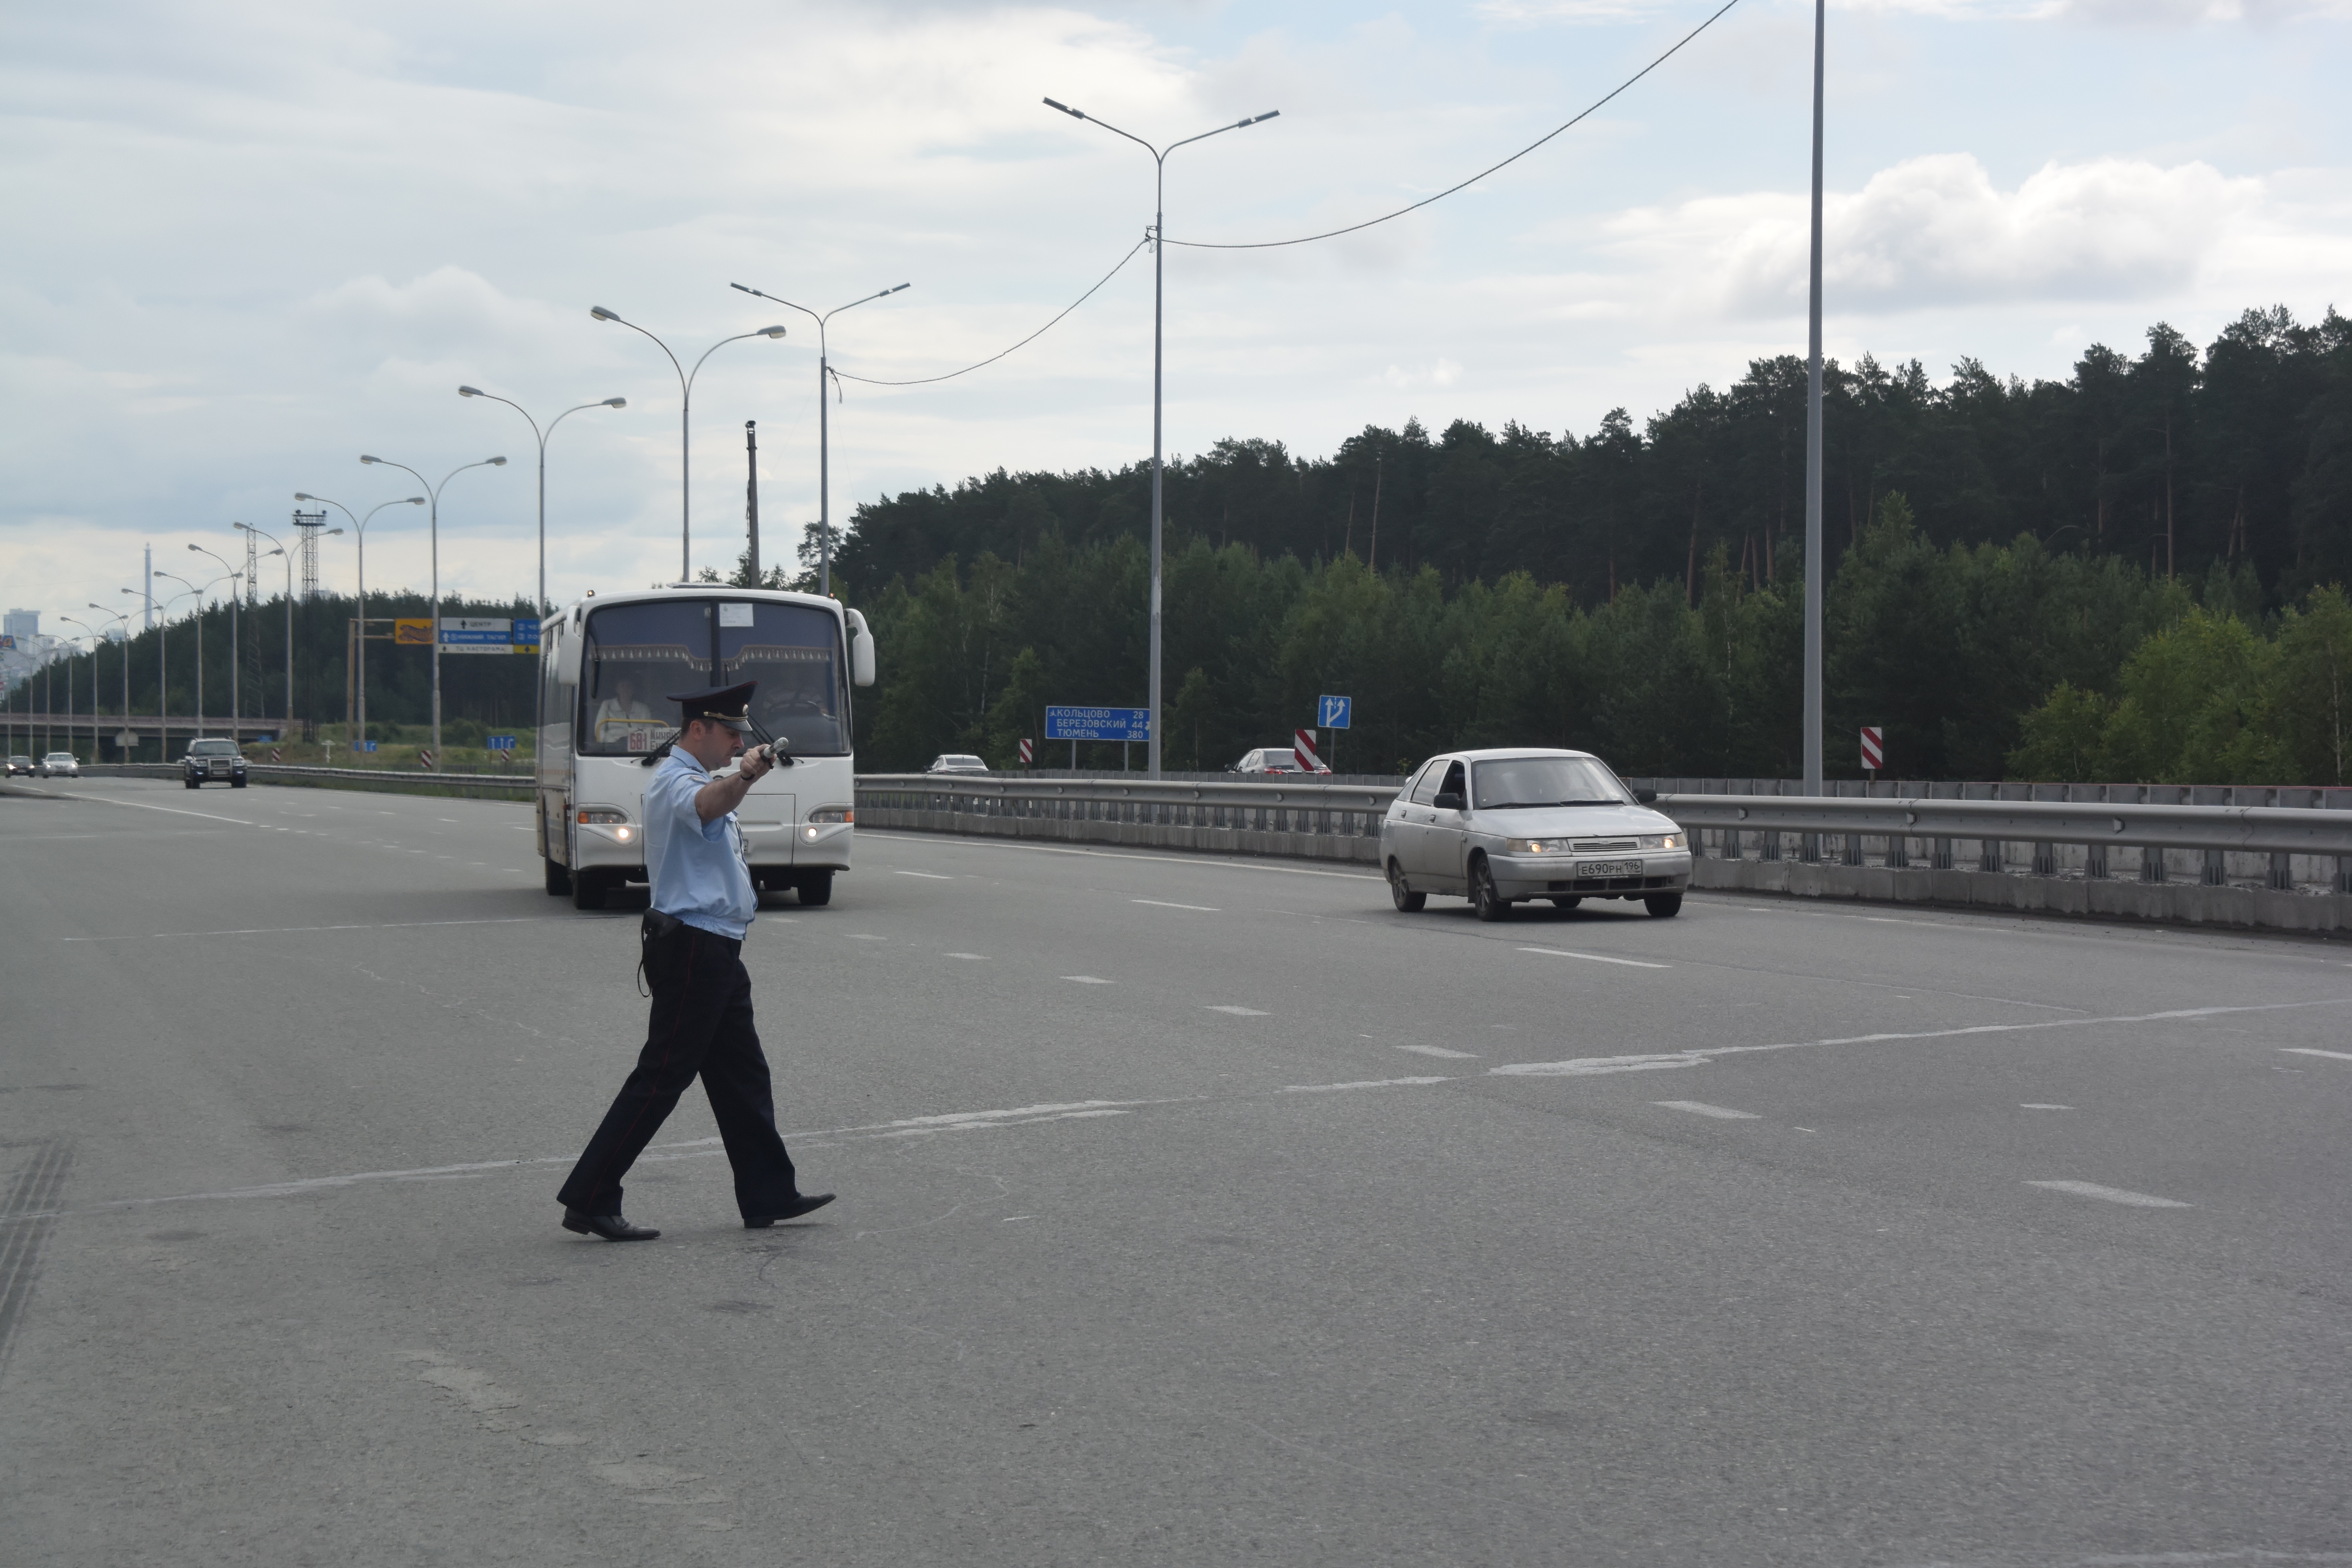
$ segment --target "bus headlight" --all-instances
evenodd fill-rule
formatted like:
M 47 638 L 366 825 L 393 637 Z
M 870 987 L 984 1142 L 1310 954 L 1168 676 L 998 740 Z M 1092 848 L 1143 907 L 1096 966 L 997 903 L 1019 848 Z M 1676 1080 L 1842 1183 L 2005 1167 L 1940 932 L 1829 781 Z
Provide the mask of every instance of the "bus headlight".
M 618 808 L 605 807 L 583 807 L 577 810 L 576 820 L 580 825 L 606 826 L 624 824 L 627 821 L 626 814 Z

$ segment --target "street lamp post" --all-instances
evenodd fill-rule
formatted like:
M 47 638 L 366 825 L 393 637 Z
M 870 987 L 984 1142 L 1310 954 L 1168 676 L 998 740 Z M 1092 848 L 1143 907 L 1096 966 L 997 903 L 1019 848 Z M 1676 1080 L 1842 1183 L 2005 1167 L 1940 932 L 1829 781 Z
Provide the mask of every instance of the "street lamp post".
M 167 650 L 168 618 L 170 606 L 181 595 L 163 605 L 163 619 L 157 627 L 159 668 L 158 687 L 158 730 L 159 763 L 168 762 L 168 719 Z M 144 590 L 119 589 L 120 594 L 141 597 L 146 614 L 152 619 L 156 612 L 151 581 Z
M 233 524 L 235 528 L 247 531 L 269 542 L 275 547 L 269 553 L 284 558 L 286 572 L 285 609 L 286 676 L 285 700 L 280 738 L 284 739 L 284 731 L 291 726 L 293 689 L 293 654 L 291 575 L 292 556 L 274 536 L 254 526 L 240 521 Z M 266 709 L 261 716 L 266 718 Z
M 93 602 L 86 606 L 102 615 L 112 617 L 121 624 L 121 656 L 123 733 L 128 734 L 130 715 L 128 677 L 131 649 L 131 635 L 128 630 L 129 616 L 127 613 L 111 611 Z M 120 748 L 124 753 L 122 761 L 129 762 L 129 746 Z M 93 715 L 96 715 L 95 683 L 93 689 Z M 94 759 L 97 746 L 96 734 L 94 726 Z
M 397 504 L 427 505 L 425 497 L 411 497 L 377 504 L 363 518 L 354 517 L 348 507 L 333 500 L 304 492 L 295 492 L 294 500 L 335 507 L 352 521 L 356 538 L 358 594 L 358 634 L 355 646 L 353 672 L 357 695 L 355 716 L 352 716 L 358 733 L 346 738 L 356 755 L 366 731 L 364 647 L 365 639 L 364 534 L 367 524 L 378 511 Z
M 240 574 L 236 573 L 200 587 L 175 574 L 156 570 L 153 576 L 180 583 L 188 593 L 173 596 L 173 604 L 180 597 L 193 595 L 197 600 L 194 614 L 196 637 L 195 671 L 195 738 L 203 738 L 205 728 L 203 685 L 204 674 L 202 652 L 202 620 L 204 613 L 203 594 Z
M 230 669 L 232 691 L 230 727 L 232 743 L 241 743 L 241 703 L 239 690 L 239 666 L 241 662 L 241 646 L 239 631 L 238 595 L 233 590 L 230 602 L 231 624 Z M 187 547 L 191 552 L 205 554 L 225 567 L 234 578 L 243 581 L 242 568 L 232 565 L 215 552 L 192 542 Z
M 1178 148 L 1228 131 L 1251 126 L 1278 116 L 1279 110 L 1269 111 L 1160 147 L 1075 108 L 1046 97 L 1045 104 L 1076 119 L 1092 122 L 1144 148 L 1156 160 L 1155 216 L 1150 234 L 1154 243 L 1154 320 L 1153 430 L 1150 613 L 1150 734 L 1148 743 L 1149 776 L 1155 781 L 1161 777 L 1162 733 L 1161 713 L 1162 585 L 1162 401 L 1164 262 L 1164 180 L 1166 157 Z
M 685 370 L 665 342 L 655 334 L 601 306 L 592 306 L 590 313 L 596 320 L 618 322 L 653 340 L 670 360 L 681 382 L 681 583 L 690 579 L 690 403 L 692 381 L 712 353 L 730 342 L 756 336 L 780 340 L 786 336 L 786 329 L 778 324 L 722 339 L 701 355 L 691 373 Z
M 80 626 L 92 640 L 92 701 L 93 763 L 97 762 L 96 691 L 97 671 L 97 644 L 103 639 L 94 627 L 76 617 L 60 615 L 57 618 L 62 623 Z M 70 638 L 68 645 L 67 672 L 68 676 L 67 735 L 67 750 L 71 751 L 73 746 L 71 661 L 73 651 Z
M 735 282 L 730 287 L 758 298 L 782 304 L 811 317 L 818 324 L 820 334 L 819 400 L 820 409 L 820 594 L 830 594 L 829 450 L 829 412 L 826 384 L 830 374 L 825 328 L 831 315 L 908 289 L 911 284 L 904 283 L 887 288 L 821 314 L 809 308 Z
M 473 468 L 505 465 L 508 459 L 500 456 L 460 466 L 446 475 L 439 486 L 426 485 L 429 500 L 432 587 L 431 654 L 431 718 L 433 769 L 439 772 L 442 764 L 442 704 L 440 666 L 441 634 L 437 562 L 437 503 L 439 492 L 457 474 Z M 425 483 L 423 475 L 404 465 L 363 454 L 360 459 L 363 465 L 381 465 L 397 468 Z
M 484 397 L 514 408 L 531 426 L 538 447 L 538 584 L 536 613 L 543 617 L 549 609 L 545 585 L 545 484 L 547 443 L 558 425 L 571 414 L 595 407 L 625 408 L 627 399 L 617 396 L 568 408 L 551 420 L 543 431 L 530 414 L 510 399 L 487 393 L 469 385 L 461 385 L 457 390 L 462 397 Z
M 1808 389 L 1806 449 L 1804 628 L 1802 655 L 1804 794 L 1817 797 L 1824 793 L 1825 702 L 1823 691 L 1825 548 L 1822 516 L 1824 491 L 1823 456 L 1822 282 L 1823 215 L 1823 83 L 1826 0 L 1816 0 L 1812 129 Z M 1812 858 L 1818 836 L 1809 836 L 1807 859 Z

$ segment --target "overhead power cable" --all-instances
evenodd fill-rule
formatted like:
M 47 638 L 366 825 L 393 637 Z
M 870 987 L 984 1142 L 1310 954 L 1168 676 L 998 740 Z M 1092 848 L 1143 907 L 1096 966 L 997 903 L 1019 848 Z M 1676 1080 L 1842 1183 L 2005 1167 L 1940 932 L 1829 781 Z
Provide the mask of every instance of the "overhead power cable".
M 1738 4 L 1738 0 L 1727 0 L 1721 7 L 1639 71 L 1560 126 L 1495 164 L 1429 197 L 1381 216 L 1334 230 L 1286 239 L 1259 242 L 1212 242 L 1166 238 L 1165 243 L 1185 247 L 1238 249 L 1279 247 L 1305 244 L 1357 232 L 1412 213 L 1461 191 L 1524 157 L 1585 120 L 1661 66 Z
M 954 378 L 997 362 L 1042 336 L 1083 304 L 1118 274 L 1150 240 L 1148 235 L 1129 250 L 1113 268 L 1069 306 L 1035 331 L 998 353 L 959 370 L 936 376 L 898 380 L 870 378 L 835 369 L 832 374 L 840 379 L 855 380 L 867 384 L 899 386 L 933 384 Z

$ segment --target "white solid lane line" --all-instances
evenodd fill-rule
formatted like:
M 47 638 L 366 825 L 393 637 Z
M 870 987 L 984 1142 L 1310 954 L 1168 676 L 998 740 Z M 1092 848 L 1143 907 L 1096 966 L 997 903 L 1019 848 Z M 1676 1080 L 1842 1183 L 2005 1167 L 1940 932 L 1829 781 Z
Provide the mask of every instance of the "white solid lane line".
M 92 794 L 72 798 L 78 798 L 122 806 L 191 816 L 242 826 L 257 826 L 262 825 L 246 819 L 229 818 L 214 814 L 162 806 L 147 803 L 126 800 L 103 795 Z
M 892 872 L 897 875 L 925 879 L 938 879 L 942 880 L 956 879 L 950 876 L 899 869 Z
M 1002 850 L 1208 867 L 1276 874 L 1381 882 L 1385 879 L 1376 873 L 1332 871 L 1229 859 L 1211 855 L 1153 855 L 1111 850 L 975 839 L 958 839 L 957 847 Z M 894 833 L 877 829 L 862 829 L 859 837 L 907 843 L 938 844 L 938 835 Z
M 1181 910 L 1198 912 L 1221 912 L 1217 907 L 1199 906 L 1145 899 L 1130 899 L 1130 902 L 1135 904 Z
M 2283 1052 L 2347 1061 L 2352 1061 L 2352 1053 L 2308 1047 L 2280 1047 Z
M 1267 1011 L 1242 1006 L 1212 1005 L 1205 1009 L 1234 1016 L 1255 1017 L 1271 1016 Z
M 2351 1005 L 2352 998 L 2327 998 L 2315 1001 L 2170 1010 L 2145 1015 L 2039 1020 L 1915 1032 L 1893 1032 L 1795 1042 L 1695 1048 L 1686 1051 L 1513 1064 L 1488 1069 L 1491 1074 L 1504 1076 L 1584 1076 L 1593 1073 L 1697 1066 L 1720 1057 L 1835 1046 L 1935 1039 L 2119 1025 L 2188 1020 L 2223 1016 Z
M 472 926 L 502 923 L 532 923 L 572 918 L 564 916 L 514 917 L 402 922 L 379 922 L 326 925 L 289 928 L 247 928 L 106 936 L 68 936 L 58 940 L 68 942 L 106 942 L 171 938 L 261 934 L 290 934 L 326 931 L 366 931 L 449 926 Z
M 1413 1044 L 1398 1044 L 1394 1048 L 1434 1058 L 1453 1059 L 1476 1059 L 1476 1054 L 1431 1046 Z
M 1283 1093 L 1320 1093 L 1393 1087 L 1423 1086 L 1451 1081 L 1449 1078 L 1439 1076 L 1367 1080 L 1312 1085 L 1284 1086 Z
M 1115 984 L 1109 980 L 1089 975 L 1076 974 L 1058 977 L 1066 982 L 1086 984 L 1102 985 Z
M 1690 1100 L 1664 1100 L 1652 1103 L 1660 1107 L 1720 1120 L 1760 1120 L 1757 1114 Z
M 1523 946 L 1517 951 L 1538 955 L 1567 957 L 1592 962 L 1650 969 L 1664 970 L 1673 966 L 1664 963 L 1633 960 L 1588 952 L 1528 946 Z
M 2026 1185 L 2132 1206 L 2157 1208 L 2185 1208 L 2192 1205 L 2178 1201 L 2085 1182 L 2064 1180 L 2027 1181 Z

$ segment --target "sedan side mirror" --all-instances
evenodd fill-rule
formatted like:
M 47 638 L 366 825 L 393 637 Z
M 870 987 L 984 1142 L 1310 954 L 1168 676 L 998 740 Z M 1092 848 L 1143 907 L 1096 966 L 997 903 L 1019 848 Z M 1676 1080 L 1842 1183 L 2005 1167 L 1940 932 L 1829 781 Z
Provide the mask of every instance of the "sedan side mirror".
M 1467 810 L 1466 798 L 1463 793 L 1448 791 L 1436 794 L 1432 804 L 1435 808 L 1458 811 Z
M 1645 806 L 1654 805 L 1658 797 L 1658 792 L 1648 789 L 1636 789 L 1633 793 L 1636 803 Z

